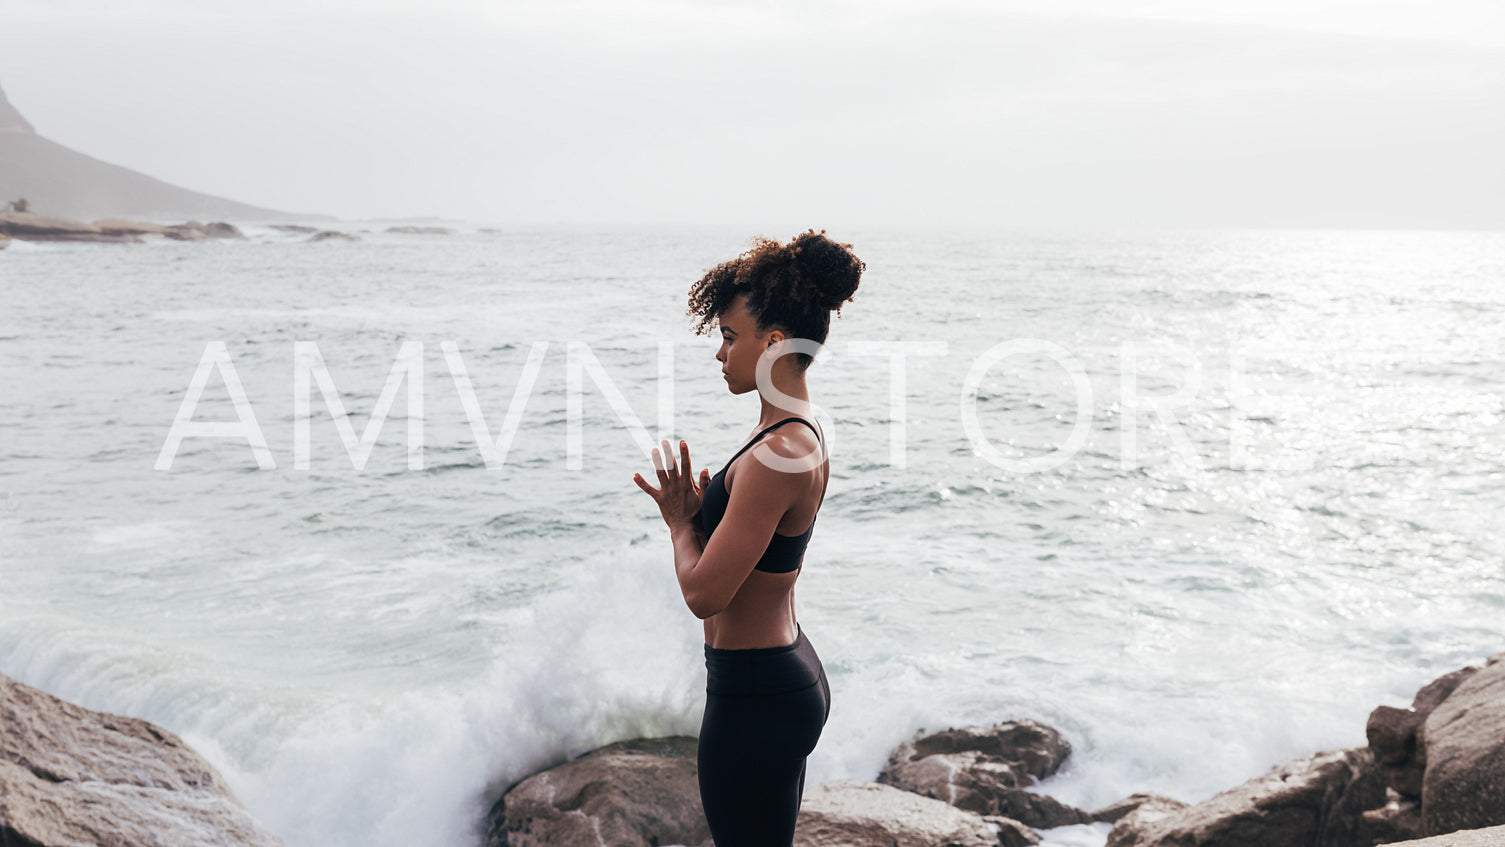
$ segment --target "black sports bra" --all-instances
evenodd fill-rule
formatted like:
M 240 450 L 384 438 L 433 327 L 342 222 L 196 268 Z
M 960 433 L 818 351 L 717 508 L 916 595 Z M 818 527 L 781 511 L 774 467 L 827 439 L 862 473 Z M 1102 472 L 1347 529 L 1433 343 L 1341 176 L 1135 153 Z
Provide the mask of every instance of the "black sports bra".
M 729 493 L 725 487 L 724 478 L 729 467 L 740 455 L 759 441 L 768 433 L 791 421 L 797 421 L 811 427 L 816 434 L 824 455 L 824 444 L 818 429 L 803 418 L 791 417 L 776 423 L 764 429 L 734 454 L 724 467 L 712 477 L 703 492 L 701 515 L 702 527 L 708 539 L 722 520 L 729 502 Z M 774 532 L 765 551 L 756 564 L 754 569 L 776 573 L 789 573 L 799 569 L 814 526 L 813 518 L 810 527 L 798 536 L 787 536 Z

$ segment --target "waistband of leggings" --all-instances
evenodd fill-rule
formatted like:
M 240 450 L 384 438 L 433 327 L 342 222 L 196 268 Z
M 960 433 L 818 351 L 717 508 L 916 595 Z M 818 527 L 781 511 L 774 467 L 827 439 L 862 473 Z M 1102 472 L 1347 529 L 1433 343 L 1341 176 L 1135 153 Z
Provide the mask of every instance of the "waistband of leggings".
M 766 648 L 724 649 L 706 646 L 707 690 L 710 694 L 736 696 L 764 696 L 799 690 L 814 684 L 823 677 L 823 669 L 813 647 L 801 630 L 793 644 Z
M 720 657 L 732 660 L 740 658 L 749 658 L 781 654 L 791 652 L 809 643 L 805 636 L 801 627 L 797 623 L 797 639 L 790 644 L 770 647 L 729 649 L 713 647 L 705 644 L 705 653 L 707 657 Z

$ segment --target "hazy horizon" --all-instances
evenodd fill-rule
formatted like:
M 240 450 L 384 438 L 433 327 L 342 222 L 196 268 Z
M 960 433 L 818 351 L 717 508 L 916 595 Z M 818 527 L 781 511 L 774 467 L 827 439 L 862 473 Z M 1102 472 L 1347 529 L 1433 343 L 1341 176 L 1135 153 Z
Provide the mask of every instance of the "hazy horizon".
M 224 11 L 173 0 L 55 5 L 11 0 L 0 40 L 0 86 L 37 133 L 82 153 L 189 188 L 272 209 L 360 218 L 431 216 L 488 223 L 581 226 L 761 225 L 791 227 L 1184 227 L 1505 228 L 1505 15 L 1505 9 L 1480 2 L 1204 4 L 1175 0 L 1128 5 L 1103 2 L 905 3 L 486 3 L 270 4 Z

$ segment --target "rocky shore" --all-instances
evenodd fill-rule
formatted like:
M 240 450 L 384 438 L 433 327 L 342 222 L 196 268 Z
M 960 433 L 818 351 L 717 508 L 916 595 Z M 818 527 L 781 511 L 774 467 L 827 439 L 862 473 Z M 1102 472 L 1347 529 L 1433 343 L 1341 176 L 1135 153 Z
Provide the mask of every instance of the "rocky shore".
M 26 211 L 0 210 L 0 236 L 27 241 L 51 242 L 60 241 L 110 243 L 140 243 L 149 238 L 164 238 L 183 241 L 199 241 L 211 239 L 244 239 L 244 235 L 233 225 L 223 222 L 205 223 L 191 221 L 180 224 L 162 224 L 110 218 L 87 222 L 58 217 L 45 216 Z
M 1196 804 L 1142 792 L 1093 811 L 1071 807 L 1038 789 L 1070 759 L 1071 745 L 1058 731 L 1028 718 L 925 734 L 897 745 L 875 781 L 841 780 L 807 788 L 795 836 L 798 847 L 1022 847 L 1042 842 L 1040 831 L 1073 824 L 1111 825 L 1107 847 L 1373 847 L 1382 843 L 1418 847 L 1505 847 L 1505 652 L 1480 667 L 1462 668 L 1421 687 L 1409 708 L 1379 706 L 1368 719 L 1366 746 L 1318 753 L 1286 764 Z M 0 845 L 279 845 L 232 796 L 218 774 L 175 735 L 144 721 L 89 711 L 0 675 Z M 690 736 L 619 741 L 534 774 L 507 788 L 486 817 L 485 847 L 603 844 L 625 847 L 710 847 L 696 787 L 696 740 Z
M 1505 826 L 1464 831 L 1410 841 L 1393 843 L 1392 847 L 1498 847 L 1505 844 Z
M 246 236 L 231 223 L 188 221 L 177 225 L 112 218 L 101 219 L 90 222 L 37 214 L 33 212 L 0 209 L 0 250 L 12 240 L 43 242 L 140 243 L 152 239 L 166 239 L 182 241 L 201 241 L 215 239 L 246 240 Z M 270 224 L 268 228 L 284 233 L 307 236 L 306 242 L 338 241 L 343 242 L 362 241 L 361 236 L 352 233 L 299 224 Z M 384 233 L 406 235 L 454 235 L 456 230 L 448 227 L 403 225 L 388 227 Z
M 1040 831 L 1073 824 L 1111 823 L 1106 847 L 1373 847 L 1380 844 L 1414 844 L 1420 847 L 1505 847 L 1505 652 L 1481 667 L 1462 668 L 1423 686 L 1407 709 L 1380 706 L 1367 721 L 1367 746 L 1318 753 L 1286 764 L 1196 804 L 1142 792 L 1093 811 L 1074 808 L 1037 790 L 1041 781 L 1057 772 L 1070 756 L 1071 746 L 1054 728 L 1026 719 L 923 735 L 896 747 L 875 782 L 837 781 L 807 789 L 796 832 L 796 847 L 998 847 L 1040 844 Z M 673 844 L 710 847 L 697 800 L 694 738 L 625 740 L 525 778 L 505 792 L 489 813 L 485 847 L 538 847 L 592 843 L 646 847 Z
M 231 793 L 220 775 L 176 735 L 146 721 L 87 710 L 0 674 L 0 844 L 51 847 L 86 845 L 117 847 L 278 847 L 283 843 L 261 827 Z

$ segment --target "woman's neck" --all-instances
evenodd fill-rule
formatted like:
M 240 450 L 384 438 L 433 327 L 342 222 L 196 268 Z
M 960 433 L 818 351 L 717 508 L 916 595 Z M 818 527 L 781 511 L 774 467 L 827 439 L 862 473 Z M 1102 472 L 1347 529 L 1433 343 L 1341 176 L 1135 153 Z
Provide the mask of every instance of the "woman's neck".
M 764 428 L 789 417 L 800 417 L 808 420 L 813 418 L 813 411 L 805 381 L 802 375 L 779 379 L 776 375 L 773 381 L 775 393 L 772 398 L 759 389 L 761 407 L 760 412 L 760 428 Z

